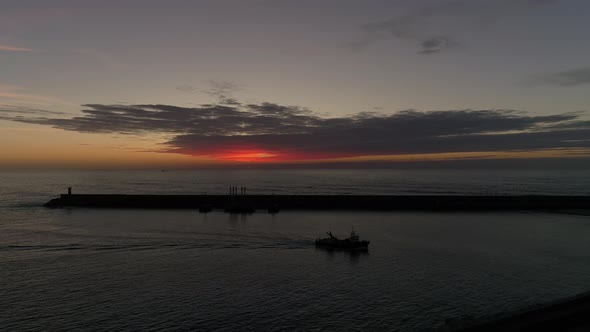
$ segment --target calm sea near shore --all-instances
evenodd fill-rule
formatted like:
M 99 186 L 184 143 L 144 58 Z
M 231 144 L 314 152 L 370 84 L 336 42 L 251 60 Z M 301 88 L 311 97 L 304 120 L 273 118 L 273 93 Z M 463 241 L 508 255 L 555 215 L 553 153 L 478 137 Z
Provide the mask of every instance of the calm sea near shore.
M 0 330 L 253 330 L 426 330 L 452 317 L 491 315 L 590 291 L 590 217 L 527 212 L 494 213 L 362 212 L 281 212 L 274 216 L 262 212 L 244 216 L 214 212 L 206 215 L 193 211 L 42 209 L 40 205 L 72 185 L 76 193 L 189 193 L 225 193 L 229 185 L 248 186 L 251 193 L 350 194 L 514 194 L 590 195 L 590 171 L 474 171 L 320 170 L 224 171 L 0 172 Z M 368 255 L 315 250 L 312 240 L 330 229 L 338 235 L 346 235 L 352 225 L 371 243 Z

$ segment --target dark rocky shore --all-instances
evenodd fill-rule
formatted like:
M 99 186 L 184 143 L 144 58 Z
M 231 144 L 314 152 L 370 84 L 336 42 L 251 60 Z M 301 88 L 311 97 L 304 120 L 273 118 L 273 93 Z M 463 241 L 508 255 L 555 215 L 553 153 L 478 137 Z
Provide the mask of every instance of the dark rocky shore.
M 590 196 L 537 196 L 533 195 L 523 196 L 449 196 L 417 195 L 413 196 L 327 195 L 128 195 L 106 194 L 65 194 L 48 202 L 44 206 L 52 208 L 69 207 L 116 208 L 169 209 L 203 209 L 210 210 L 215 209 L 256 210 L 260 209 L 303 210 L 421 210 L 444 211 L 526 210 L 544 210 L 548 211 L 571 210 L 585 210 L 590 209 Z

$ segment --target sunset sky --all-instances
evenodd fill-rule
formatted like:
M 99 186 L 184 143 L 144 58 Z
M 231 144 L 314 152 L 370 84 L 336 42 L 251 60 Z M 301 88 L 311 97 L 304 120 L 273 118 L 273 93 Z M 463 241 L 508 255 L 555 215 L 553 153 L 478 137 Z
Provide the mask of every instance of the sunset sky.
M 545 158 L 590 159 L 590 20 L 590 2 L 584 0 L 144 0 L 99 1 L 73 0 L 3 0 L 0 4 L 0 168 L 176 168 L 223 165 L 347 163 L 360 166 L 369 162 L 396 163 L 412 161 Z

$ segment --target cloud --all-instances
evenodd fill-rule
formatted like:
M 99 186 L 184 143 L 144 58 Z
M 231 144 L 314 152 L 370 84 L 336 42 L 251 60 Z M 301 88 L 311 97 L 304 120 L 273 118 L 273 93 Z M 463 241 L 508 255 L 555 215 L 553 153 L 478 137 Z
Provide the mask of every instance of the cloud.
M 451 47 L 456 44 L 450 37 L 446 36 L 435 36 L 421 42 L 421 49 L 418 53 L 425 54 L 431 54 L 439 52 Z
M 44 115 L 23 118 L 6 115 L 1 119 L 50 126 L 65 130 L 86 133 L 157 135 L 163 134 L 168 138 L 159 152 L 211 157 L 218 159 L 231 159 L 237 156 L 261 156 L 270 161 L 307 160 L 334 158 L 402 154 L 503 151 L 533 151 L 545 149 L 580 148 L 590 148 L 590 122 L 582 118 L 583 113 L 565 113 L 542 116 L 533 116 L 513 110 L 470 110 L 424 111 L 408 110 L 392 114 L 359 113 L 353 116 L 328 118 L 320 117 L 304 107 L 279 105 L 272 103 L 224 105 L 203 105 L 191 108 L 168 105 L 113 105 L 93 104 L 85 105 L 80 116 L 69 118 L 57 118 Z
M 386 20 L 365 24 L 362 28 L 362 38 L 349 44 L 352 49 L 362 49 L 379 41 L 393 39 L 407 40 L 416 43 L 419 54 L 429 54 L 441 52 L 456 45 L 455 39 L 448 30 L 451 25 L 458 26 L 464 29 L 479 29 L 483 27 L 493 25 L 501 19 L 511 14 L 528 14 L 532 8 L 559 2 L 559 0 L 444 0 L 420 7 L 406 14 Z
M 569 87 L 590 84 L 590 67 L 585 68 L 581 68 L 559 72 L 553 74 L 535 77 L 531 81 L 536 84 L 559 86 L 564 87 Z
M 236 98 L 234 98 L 234 93 L 241 89 L 239 85 L 233 82 L 227 81 L 209 80 L 207 83 L 207 88 L 201 90 L 194 86 L 189 84 L 183 84 L 176 86 L 176 90 L 183 93 L 188 94 L 195 94 L 200 92 L 205 94 L 211 97 L 218 103 L 224 105 L 240 105 Z
M 19 52 L 35 52 L 35 50 L 28 48 L 18 47 L 4 44 L 0 44 L 0 51 Z
M 198 91 L 194 86 L 187 84 L 183 84 L 176 86 L 176 90 L 183 93 L 189 94 L 193 94 L 198 92 Z
M 235 98 L 232 97 L 234 93 L 240 90 L 240 87 L 235 83 L 227 81 L 210 80 L 208 83 L 209 87 L 205 90 L 203 92 L 216 99 L 221 104 L 235 105 L 239 104 Z
M 25 122 L 32 117 L 41 118 L 53 117 L 58 116 L 65 116 L 70 114 L 63 112 L 51 111 L 38 109 L 19 106 L 12 106 L 0 105 L 0 120 L 13 121 L 20 121 Z
M 33 115 L 38 116 L 47 116 L 64 115 L 68 115 L 68 113 L 63 112 L 43 110 L 25 107 L 17 106 L 4 106 L 0 105 L 0 116 L 3 114 L 12 116 L 16 115 L 27 116 Z
M 92 104 L 86 105 L 82 111 L 83 115 L 67 119 L 56 118 L 48 119 L 32 118 L 21 121 L 54 126 L 61 129 L 81 132 L 98 133 L 142 134 L 153 133 L 170 133 L 181 134 L 191 132 L 208 136 L 268 134 L 278 131 L 285 133 L 300 133 L 319 123 L 320 119 L 310 115 L 308 111 L 302 108 L 291 106 L 283 106 L 267 103 L 243 106 L 207 105 L 191 108 L 168 105 L 112 105 Z

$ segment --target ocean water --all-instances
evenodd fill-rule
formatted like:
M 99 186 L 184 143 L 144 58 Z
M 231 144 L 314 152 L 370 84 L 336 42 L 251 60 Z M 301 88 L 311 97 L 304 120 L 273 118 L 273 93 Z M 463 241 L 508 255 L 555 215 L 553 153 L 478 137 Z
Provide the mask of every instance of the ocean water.
M 247 185 L 251 193 L 426 194 L 590 194 L 590 172 L 430 171 L 267 171 L 224 171 L 143 172 L 0 172 L 0 331 L 116 330 L 157 331 L 217 330 L 222 331 L 312 331 L 423 330 L 435 327 L 448 318 L 497 314 L 590 291 L 590 217 L 525 211 L 505 213 L 340 212 L 282 211 L 275 216 L 261 212 L 250 215 L 233 215 L 217 212 L 206 214 L 185 210 L 147 210 L 45 209 L 39 206 L 71 185 L 77 193 L 224 193 L 229 185 Z M 328 230 L 344 237 L 353 225 L 363 238 L 372 240 L 368 254 L 355 254 L 317 250 L 312 241 Z

